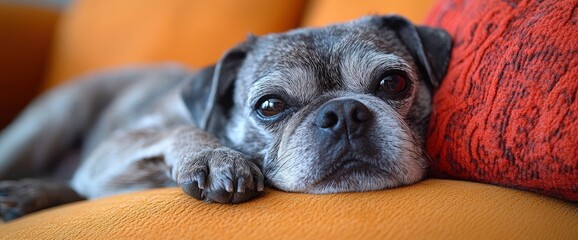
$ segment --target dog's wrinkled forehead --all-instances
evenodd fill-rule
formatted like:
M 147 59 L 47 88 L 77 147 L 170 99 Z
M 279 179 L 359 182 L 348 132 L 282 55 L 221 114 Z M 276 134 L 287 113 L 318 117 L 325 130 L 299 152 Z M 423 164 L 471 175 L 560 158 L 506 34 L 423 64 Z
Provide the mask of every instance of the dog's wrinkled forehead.
M 242 71 L 241 76 L 251 75 L 251 86 L 248 95 L 257 98 L 266 94 L 291 96 L 297 105 L 305 103 L 314 98 L 321 92 L 333 90 L 345 89 L 363 92 L 370 88 L 369 84 L 371 79 L 389 70 L 413 71 L 414 67 L 410 54 L 404 45 L 396 36 L 395 32 L 384 28 L 378 28 L 369 18 L 351 22 L 322 28 L 302 29 L 291 31 L 286 33 L 267 35 L 256 39 L 251 51 L 247 57 L 245 66 L 250 66 Z M 263 90 L 272 91 L 264 94 Z

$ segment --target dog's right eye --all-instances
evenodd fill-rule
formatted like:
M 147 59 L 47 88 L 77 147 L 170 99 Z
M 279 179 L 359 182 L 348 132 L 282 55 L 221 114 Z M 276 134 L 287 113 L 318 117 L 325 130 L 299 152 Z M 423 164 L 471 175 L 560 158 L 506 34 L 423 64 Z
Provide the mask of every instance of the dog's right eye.
M 278 98 L 274 97 L 266 97 L 259 101 L 257 105 L 257 112 L 261 117 L 268 118 L 272 117 L 281 113 L 285 110 L 286 106 L 285 102 L 282 100 Z

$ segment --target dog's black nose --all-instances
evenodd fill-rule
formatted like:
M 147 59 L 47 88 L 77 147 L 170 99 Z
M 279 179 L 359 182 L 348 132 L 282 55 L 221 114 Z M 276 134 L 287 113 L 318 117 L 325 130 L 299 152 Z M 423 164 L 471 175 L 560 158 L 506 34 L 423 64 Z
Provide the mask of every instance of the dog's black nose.
M 333 100 L 326 103 L 321 106 L 315 121 L 316 126 L 324 130 L 334 133 L 347 133 L 350 135 L 354 135 L 362 133 L 366 128 L 366 122 L 372 118 L 371 111 L 362 103 L 353 99 L 345 99 L 341 100 Z

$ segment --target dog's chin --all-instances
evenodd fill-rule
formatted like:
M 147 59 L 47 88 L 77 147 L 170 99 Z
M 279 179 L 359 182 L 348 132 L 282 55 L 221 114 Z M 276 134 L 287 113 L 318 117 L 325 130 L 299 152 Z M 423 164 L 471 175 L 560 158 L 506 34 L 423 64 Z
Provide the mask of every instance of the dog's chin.
M 417 172 L 413 174 L 395 174 L 371 164 L 363 161 L 354 160 L 350 160 L 327 172 L 327 174 L 321 177 L 304 192 L 315 194 L 324 194 L 348 192 L 358 192 L 382 190 L 411 184 L 423 179 L 423 172 Z

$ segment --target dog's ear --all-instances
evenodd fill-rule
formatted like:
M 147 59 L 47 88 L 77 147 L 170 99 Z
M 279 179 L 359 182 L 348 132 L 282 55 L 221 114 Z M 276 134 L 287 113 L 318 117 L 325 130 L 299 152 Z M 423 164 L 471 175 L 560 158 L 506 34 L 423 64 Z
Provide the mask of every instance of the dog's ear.
M 233 93 L 234 83 L 238 72 L 249 50 L 252 39 L 240 44 L 226 52 L 215 65 L 203 69 L 187 82 L 183 89 L 181 96 L 191 115 L 197 127 L 210 132 L 223 126 L 233 105 Z
M 445 30 L 441 29 L 423 26 L 416 26 L 406 19 L 402 17 L 393 15 L 389 15 L 381 18 L 384 27 L 388 28 L 396 32 L 399 39 L 406 45 L 412 56 L 416 60 L 422 76 L 429 79 L 425 82 L 432 90 L 437 88 L 441 82 L 446 72 L 450 57 L 451 51 L 451 37 Z

